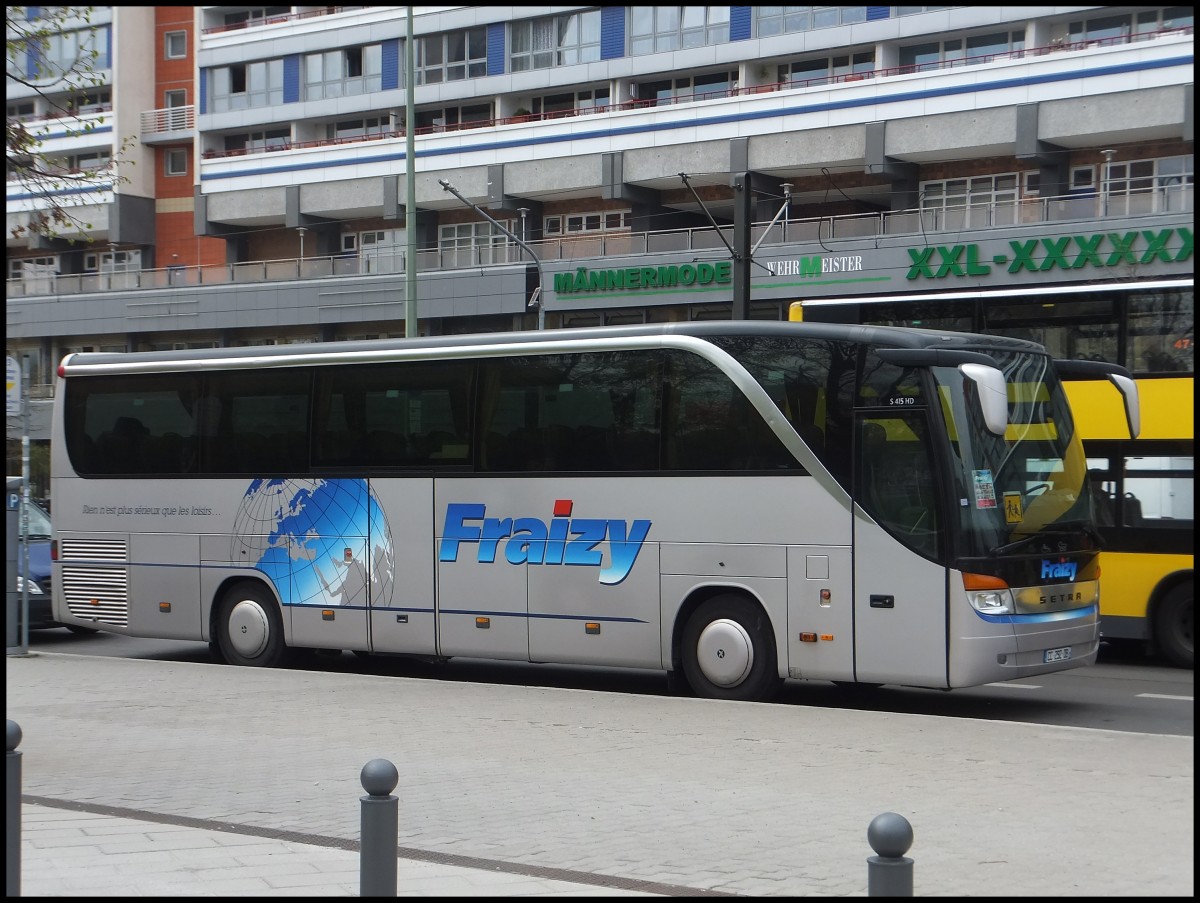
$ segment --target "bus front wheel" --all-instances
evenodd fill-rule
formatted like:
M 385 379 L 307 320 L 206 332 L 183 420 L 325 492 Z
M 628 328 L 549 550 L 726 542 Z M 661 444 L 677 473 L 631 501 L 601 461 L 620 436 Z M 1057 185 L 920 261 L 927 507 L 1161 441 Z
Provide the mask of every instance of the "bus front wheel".
M 704 697 L 746 701 L 766 701 L 774 696 L 782 682 L 777 672 L 776 652 L 773 631 L 768 618 L 759 606 L 739 595 L 720 595 L 702 603 L 688 620 L 683 633 L 682 660 L 683 670 L 688 683 L 697 695 Z
M 286 648 L 284 643 L 282 619 L 277 605 L 267 590 L 257 584 L 245 583 L 234 587 L 223 596 L 217 619 L 217 646 L 221 658 L 228 664 L 264 667 L 274 667 L 282 662 Z
M 1163 600 L 1155 615 L 1155 638 L 1158 651 L 1172 665 L 1182 668 L 1194 668 L 1194 587 L 1189 583 L 1172 589 Z

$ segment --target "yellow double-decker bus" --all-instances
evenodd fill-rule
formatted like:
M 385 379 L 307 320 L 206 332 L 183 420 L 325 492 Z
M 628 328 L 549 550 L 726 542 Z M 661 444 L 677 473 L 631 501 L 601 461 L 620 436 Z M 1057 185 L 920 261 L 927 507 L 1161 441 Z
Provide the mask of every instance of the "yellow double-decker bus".
M 1065 383 L 1078 430 L 1082 437 L 1098 508 L 1100 530 L 1104 540 L 1102 555 L 1101 634 L 1107 640 L 1142 640 L 1167 661 L 1179 667 L 1194 667 L 1194 414 L 1194 378 L 1190 375 L 1138 379 L 1142 426 L 1138 439 L 1129 440 L 1122 407 L 1109 386 L 1095 381 Z
M 1131 439 L 1120 396 L 1106 380 L 1069 381 L 1065 384 L 1078 431 L 1082 439 L 1102 520 L 1101 636 L 1108 641 L 1144 642 L 1151 653 L 1178 667 L 1194 668 L 1194 294 L 1189 280 L 1154 283 L 1126 283 L 1034 289 L 815 299 L 790 305 L 789 320 L 887 325 L 993 333 L 1036 341 L 1046 346 L 1055 358 L 1103 361 L 1123 366 L 1133 373 L 1139 389 L 1141 428 L 1137 439 Z

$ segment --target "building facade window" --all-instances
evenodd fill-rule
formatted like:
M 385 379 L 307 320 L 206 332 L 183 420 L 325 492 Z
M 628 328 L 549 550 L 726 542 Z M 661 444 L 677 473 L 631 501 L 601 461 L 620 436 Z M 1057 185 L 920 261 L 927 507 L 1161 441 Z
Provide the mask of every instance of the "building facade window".
M 937 229 L 977 228 L 1015 224 L 1020 181 L 1020 173 L 1004 173 L 995 175 L 924 182 L 920 184 L 922 211 L 931 212 Z
M 800 32 L 842 25 L 865 22 L 867 17 L 867 7 L 771 6 L 754 7 L 757 12 L 756 33 L 759 38 L 783 34 Z M 923 11 L 929 8 L 908 8 Z
M 406 230 L 402 229 L 363 231 L 358 236 L 360 273 L 405 273 L 406 237 Z
M 283 103 L 283 61 L 277 59 L 216 68 L 211 71 L 212 99 L 212 111 L 216 113 L 275 105 Z
M 647 7 L 633 6 L 629 12 L 630 53 L 635 56 L 698 47 L 727 42 L 729 38 L 729 7 L 683 6 L 653 6 Z
M 419 111 L 416 115 L 416 129 L 421 130 L 429 130 L 438 131 L 463 127 L 469 127 L 473 123 L 484 124 L 493 121 L 492 105 L 486 104 L 472 104 Z
M 36 118 L 36 107 L 33 100 L 10 103 L 6 105 L 7 119 L 26 120 Z
M 45 256 L 41 257 L 8 258 L 8 278 L 15 279 L 30 275 L 37 276 L 55 275 L 58 271 L 59 261 L 58 256 Z
M 733 71 L 636 83 L 633 87 L 639 101 L 650 101 L 652 105 L 668 105 L 675 102 L 699 100 L 725 96 L 738 87 L 737 73 Z
M 510 27 L 510 71 L 515 72 L 600 61 L 600 10 L 590 11 L 515 22 Z
M 794 61 L 780 65 L 778 72 L 778 80 L 780 84 L 803 85 L 817 85 L 841 78 L 850 78 L 856 75 L 864 77 L 874 71 L 874 50 L 867 50 L 851 54 Z
M 503 231 L 487 222 L 471 222 L 439 226 L 439 249 L 443 266 L 453 267 L 506 262 L 508 257 L 507 245 L 512 241 Z M 506 229 L 513 230 L 513 221 L 502 221 Z
M 225 135 L 224 140 L 224 151 L 240 151 L 248 153 L 284 149 L 290 144 L 291 136 L 290 129 L 280 128 L 233 135 Z
M 183 59 L 187 57 L 187 31 L 171 31 L 164 34 L 164 59 Z
M 108 51 L 108 25 L 89 30 L 70 31 L 48 35 L 38 59 L 38 79 L 57 78 L 76 69 L 82 61 L 86 60 L 88 66 L 93 72 L 110 68 L 111 63 Z
M 166 150 L 164 154 L 164 174 L 167 176 L 179 176 L 186 175 L 188 170 L 187 162 L 188 160 L 188 150 L 181 148 Z
M 550 215 L 543 218 L 543 233 L 547 238 L 565 235 L 626 231 L 630 228 L 631 211 L 627 210 L 610 211 Z
M 381 43 L 305 55 L 304 60 L 305 83 L 304 94 L 306 100 L 354 96 L 381 91 L 382 85 L 383 54 Z
M 91 273 L 113 273 L 137 271 L 142 268 L 141 249 L 88 253 L 84 255 L 84 271 Z
M 487 66 L 486 30 L 483 26 L 469 29 L 424 37 L 416 39 L 414 68 L 417 84 L 435 84 L 485 76 Z
M 579 112 L 606 108 L 610 103 L 610 90 L 606 87 L 531 98 L 532 113 L 542 115 L 579 111 Z
M 65 107 L 75 113 L 81 114 L 106 111 L 111 108 L 111 99 L 112 95 L 111 88 L 105 87 L 98 87 L 87 90 L 77 92 L 66 99 Z
M 392 131 L 391 119 L 386 116 L 378 116 L 337 121 L 326 124 L 326 138 L 331 140 L 360 138 L 385 135 Z
M 1103 165 L 1103 189 L 1107 198 L 1107 212 L 1109 216 L 1130 215 L 1189 210 L 1193 207 L 1194 185 L 1194 154 L 1133 161 L 1116 161 Z
M 947 65 L 968 64 L 987 61 L 995 55 L 1023 50 L 1025 46 L 1024 31 L 1012 31 L 986 34 L 904 46 L 899 48 L 899 65 L 906 71 L 923 71 L 943 68 Z
M 104 169 L 111 164 L 111 152 L 107 150 L 100 150 L 96 151 L 86 152 L 58 158 L 51 158 L 52 165 L 60 171 L 71 173 L 94 172 Z
M 289 6 L 270 6 L 248 9 L 224 14 L 224 23 L 226 27 L 247 27 L 263 24 L 265 20 L 285 17 L 289 15 L 293 9 Z

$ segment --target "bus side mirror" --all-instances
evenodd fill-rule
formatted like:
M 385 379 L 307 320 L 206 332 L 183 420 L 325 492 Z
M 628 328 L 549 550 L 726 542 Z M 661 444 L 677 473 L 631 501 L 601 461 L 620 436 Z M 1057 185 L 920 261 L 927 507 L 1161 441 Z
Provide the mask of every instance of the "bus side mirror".
M 962 363 L 958 367 L 963 376 L 975 383 L 978 389 L 977 396 L 985 425 L 990 432 L 999 436 L 1005 436 L 1008 423 L 1008 398 L 1006 382 L 1003 373 L 995 367 L 976 363 Z
M 1111 381 L 1121 394 L 1123 399 L 1127 423 L 1131 439 L 1137 439 L 1140 433 L 1140 406 L 1138 389 L 1131 373 L 1124 367 L 1101 361 L 1055 360 L 1054 365 L 1061 380 L 1097 380 L 1106 378 Z
M 1109 373 L 1108 378 L 1122 394 L 1125 408 L 1126 417 L 1131 439 L 1137 439 L 1140 433 L 1140 406 L 1139 395 L 1136 383 L 1130 376 L 1114 373 Z

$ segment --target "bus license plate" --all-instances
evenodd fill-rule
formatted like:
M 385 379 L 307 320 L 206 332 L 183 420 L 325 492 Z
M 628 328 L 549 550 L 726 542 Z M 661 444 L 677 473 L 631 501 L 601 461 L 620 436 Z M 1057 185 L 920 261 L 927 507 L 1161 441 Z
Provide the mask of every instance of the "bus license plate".
M 1064 647 L 1044 650 L 1044 663 L 1049 663 L 1066 661 L 1070 659 L 1072 654 L 1072 647 Z

